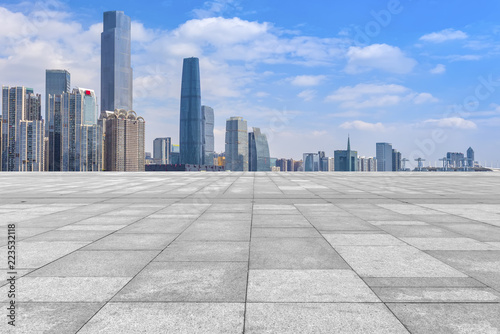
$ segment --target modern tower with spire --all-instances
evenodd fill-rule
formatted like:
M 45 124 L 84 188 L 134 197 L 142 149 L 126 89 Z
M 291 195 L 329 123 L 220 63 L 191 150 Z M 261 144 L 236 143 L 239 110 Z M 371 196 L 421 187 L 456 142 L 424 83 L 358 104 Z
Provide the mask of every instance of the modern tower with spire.
M 357 171 L 357 164 L 358 166 L 357 159 L 358 161 L 357 155 L 357 151 L 351 151 L 350 138 L 348 135 L 347 150 L 336 150 L 334 153 L 334 157 L 335 171 Z

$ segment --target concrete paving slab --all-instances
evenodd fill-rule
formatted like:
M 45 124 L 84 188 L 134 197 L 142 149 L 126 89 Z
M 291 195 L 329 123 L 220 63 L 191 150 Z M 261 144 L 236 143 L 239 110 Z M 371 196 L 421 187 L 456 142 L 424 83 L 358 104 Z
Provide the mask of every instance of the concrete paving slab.
M 88 245 L 81 250 L 162 250 L 170 244 L 179 234 L 137 234 L 137 235 L 125 233 L 114 233 Z
M 186 262 L 192 261 L 219 262 L 237 262 L 239 261 L 248 262 L 249 247 L 249 242 L 201 241 L 175 241 L 156 257 L 154 261 L 163 261 Z
M 486 287 L 486 285 L 470 277 L 385 277 L 381 278 L 377 277 L 365 277 L 363 279 L 366 284 L 372 287 L 410 287 L 408 288 L 417 287 L 460 287 L 481 288 Z
M 239 333 L 243 332 L 244 312 L 244 304 L 213 303 L 121 303 L 109 303 L 80 330 L 79 334 L 110 333 L 121 333 L 125 334 L 150 333 L 186 334 L 203 332 L 216 334 Z
M 338 246 L 346 245 L 351 246 L 376 246 L 393 245 L 397 246 L 406 245 L 402 241 L 390 235 L 384 234 L 366 234 L 368 233 L 360 234 L 343 234 L 345 233 L 334 234 L 322 233 L 325 238 L 333 247 Z
M 496 250 L 496 247 L 487 244 L 470 238 L 463 238 L 457 237 L 459 238 L 402 238 L 400 239 L 421 250 L 455 250 L 459 251 L 464 250 Z
M 249 274 L 248 291 L 247 298 L 248 302 L 259 302 L 263 303 L 272 302 L 381 302 L 360 278 L 351 270 L 250 270 Z
M 308 238 L 315 237 L 322 238 L 321 234 L 314 228 L 300 228 L 290 227 L 282 228 L 278 227 L 262 228 L 257 227 L 252 229 L 252 238 Z
M 398 288 L 392 287 L 388 288 L 372 287 L 373 290 L 380 299 L 385 302 L 401 302 L 405 303 L 427 302 L 439 302 L 443 303 L 452 302 L 459 302 L 463 303 L 472 302 L 478 303 L 482 302 L 489 303 L 500 303 L 500 293 L 490 288 L 448 288 L 423 287 L 415 288 Z

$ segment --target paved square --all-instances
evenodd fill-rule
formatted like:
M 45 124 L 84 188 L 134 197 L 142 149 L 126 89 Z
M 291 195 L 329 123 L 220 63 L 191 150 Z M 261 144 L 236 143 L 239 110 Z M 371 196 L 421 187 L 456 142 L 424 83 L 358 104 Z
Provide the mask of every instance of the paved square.
M 0 275 L 1 333 L 406 333 L 500 333 L 500 172 L 487 173 L 82 173 L 0 173 Z M 7 227 L 15 223 L 18 279 L 16 283 L 16 331 L 7 325 Z

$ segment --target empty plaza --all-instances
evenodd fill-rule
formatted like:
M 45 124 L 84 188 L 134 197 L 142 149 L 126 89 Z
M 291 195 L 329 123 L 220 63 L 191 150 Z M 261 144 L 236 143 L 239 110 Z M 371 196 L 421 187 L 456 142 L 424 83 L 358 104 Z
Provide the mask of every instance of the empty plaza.
M 500 333 L 500 173 L 252 173 L 248 172 L 196 173 L 4 173 L 0 174 L 0 249 L 2 333 L 341 333 Z M 9 283 L 8 232 L 15 233 L 15 285 Z M 8 325 L 7 308 L 13 299 L 15 303 L 15 327 Z M 15 297 L 8 296 L 14 285 Z

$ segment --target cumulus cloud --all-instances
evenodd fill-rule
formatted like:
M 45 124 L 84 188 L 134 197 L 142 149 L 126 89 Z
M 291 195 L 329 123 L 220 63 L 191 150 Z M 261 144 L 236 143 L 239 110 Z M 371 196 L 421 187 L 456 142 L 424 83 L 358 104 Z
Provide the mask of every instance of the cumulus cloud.
M 345 71 L 348 73 L 353 74 L 365 72 L 373 70 L 380 70 L 392 73 L 401 74 L 405 74 L 411 72 L 417 63 L 414 59 L 407 57 L 399 48 L 385 44 L 375 44 L 364 47 L 351 46 L 347 52 L 347 56 L 348 62 Z
M 422 122 L 422 125 L 427 125 L 444 128 L 468 129 L 476 129 L 477 125 L 473 122 L 459 117 L 449 117 L 451 118 L 433 119 L 429 119 Z
M 345 122 L 340 125 L 340 128 L 345 129 L 354 129 L 364 131 L 378 131 L 378 132 L 386 130 L 385 126 L 381 123 L 380 122 L 376 123 L 370 123 L 359 120 L 354 120 L 356 121 L 349 122 Z
M 442 64 L 438 64 L 437 66 L 430 70 L 431 75 L 432 74 L 442 74 L 446 72 L 446 66 Z
M 436 43 L 441 43 L 446 41 L 455 40 L 460 40 L 467 39 L 468 35 L 462 31 L 449 28 L 450 29 L 445 29 L 441 31 L 428 34 L 425 35 L 419 38 L 422 41 Z
M 290 80 L 292 85 L 297 86 L 316 86 L 323 82 L 326 78 L 326 76 L 322 75 L 301 75 L 288 79 Z
M 394 84 L 357 84 L 359 85 L 342 87 L 338 89 L 326 98 L 326 101 L 340 103 L 340 107 L 346 109 L 380 108 L 394 106 L 404 102 L 411 102 L 418 104 L 438 101 L 430 93 L 417 93 L 406 87 Z

